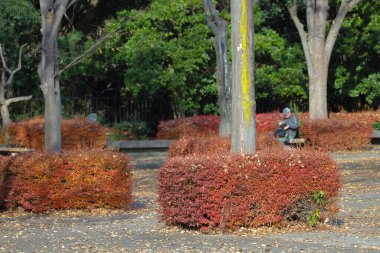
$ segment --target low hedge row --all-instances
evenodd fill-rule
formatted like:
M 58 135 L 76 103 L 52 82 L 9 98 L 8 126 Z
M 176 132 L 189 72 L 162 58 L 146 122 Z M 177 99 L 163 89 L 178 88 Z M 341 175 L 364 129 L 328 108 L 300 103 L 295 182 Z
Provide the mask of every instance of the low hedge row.
M 309 150 L 286 150 L 278 148 L 260 150 L 255 156 L 248 156 L 225 153 L 181 157 L 180 156 L 169 159 L 159 170 L 159 199 L 161 218 L 166 224 L 175 225 L 203 230 L 218 229 L 224 230 L 242 227 L 255 227 L 276 224 L 292 220 L 306 220 L 313 212 L 316 205 L 311 199 L 312 192 L 324 191 L 329 198 L 321 208 L 322 216 L 333 215 L 338 209 L 333 200 L 337 197 L 340 183 L 339 178 L 338 166 L 327 154 Z
M 326 151 L 351 150 L 354 150 L 370 146 L 372 133 L 372 124 L 365 121 L 343 121 L 340 119 L 332 118 L 328 120 L 305 120 L 301 129 L 302 137 L 306 139 L 307 145 L 315 149 Z
M 13 157 L 2 157 L 0 163 L 0 208 L 4 208 L 11 209 L 21 207 L 28 211 L 37 212 L 42 212 L 53 209 L 81 209 L 107 207 L 108 208 L 127 208 L 131 202 L 132 198 L 132 180 L 131 171 L 128 158 L 124 154 L 100 151 L 72 151 L 58 155 L 42 153 L 32 153 L 20 155 Z
M 297 114 L 301 125 L 300 128 L 301 137 L 306 139 L 307 145 L 315 149 L 326 151 L 351 150 L 358 149 L 369 146 L 371 139 L 372 124 L 380 119 L 380 111 L 372 112 L 344 113 L 331 113 L 329 119 L 325 120 L 308 120 L 308 113 Z M 187 118 L 182 118 L 170 121 L 160 122 L 157 135 L 157 139 L 171 139 L 192 138 L 197 139 L 199 134 L 210 137 L 215 136 L 218 131 L 218 126 L 219 118 L 216 116 L 195 116 Z M 258 149 L 267 146 L 273 146 L 273 139 L 271 136 L 277 127 L 277 122 L 281 120 L 280 113 L 269 113 L 257 114 L 256 119 Z
M 171 157 L 192 155 L 213 154 L 218 153 L 229 152 L 231 147 L 230 138 L 220 138 L 215 134 L 211 135 L 205 136 L 189 136 L 183 135 L 180 139 L 173 142 L 169 147 L 168 155 Z M 281 147 L 282 144 L 272 135 L 264 134 L 259 134 L 256 139 L 257 149 L 261 150 L 266 148 Z
M 85 119 L 79 118 L 68 119 L 62 120 L 61 126 L 62 136 L 62 150 L 75 150 L 83 148 L 104 148 L 106 141 L 106 128 L 96 122 L 89 123 Z M 7 128 L 3 129 L 0 138 L 2 143 L 14 146 L 18 146 L 32 148 L 38 150 L 42 150 L 44 147 L 45 138 L 44 133 L 44 120 L 42 117 L 38 117 L 25 121 L 15 122 L 8 126 Z
M 185 117 L 167 121 L 160 121 L 157 129 L 156 139 L 161 140 L 169 139 L 170 140 L 178 139 L 184 135 L 188 136 L 216 134 L 218 132 L 219 124 L 220 119 L 219 116 L 209 115 L 204 115 L 206 116 L 201 116 Z

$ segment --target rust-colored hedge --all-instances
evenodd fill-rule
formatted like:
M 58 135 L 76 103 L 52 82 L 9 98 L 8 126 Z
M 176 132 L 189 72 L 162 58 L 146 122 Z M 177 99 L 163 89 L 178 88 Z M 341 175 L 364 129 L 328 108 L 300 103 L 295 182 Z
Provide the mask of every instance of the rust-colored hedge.
M 189 136 L 183 135 L 180 139 L 173 142 L 169 147 L 169 157 L 182 156 L 192 155 L 213 154 L 218 153 L 229 152 L 231 148 L 230 138 L 220 138 L 215 134 L 204 136 L 203 135 L 193 136 Z M 257 149 L 260 150 L 266 148 L 277 147 L 281 147 L 282 144 L 272 135 L 266 134 L 258 134 L 256 141 Z
M 96 122 L 89 123 L 85 119 L 79 118 L 68 119 L 62 120 L 61 126 L 62 130 L 62 150 L 75 150 L 83 148 L 104 148 L 106 141 L 106 128 Z M 17 122 L 13 123 L 2 131 L 1 136 L 2 141 L 8 145 L 32 148 L 38 150 L 42 150 L 44 147 L 44 120 L 42 117 L 38 117 L 25 121 Z
M 315 208 L 311 199 L 311 194 L 316 191 L 324 191 L 328 197 L 323 215 L 332 215 L 338 210 L 334 201 L 338 194 L 340 184 L 338 166 L 327 154 L 311 150 L 286 150 L 279 148 L 261 150 L 254 156 L 235 155 L 226 153 L 187 156 L 183 157 L 179 156 L 169 159 L 159 170 L 159 199 L 161 218 L 166 224 L 204 230 L 219 229 L 223 230 L 244 227 L 255 227 L 283 223 L 289 220 L 306 220 Z
M 199 135 L 212 135 L 218 133 L 219 123 L 220 119 L 219 116 L 209 115 L 204 115 L 206 116 L 201 116 L 185 117 L 167 121 L 163 121 L 159 122 L 157 134 L 156 135 L 156 139 L 160 140 L 164 140 L 166 139 L 171 140 L 178 139 L 184 135 L 190 136 Z
M 12 157 L 0 156 L 0 209 L 1 209 L 4 207 L 5 201 L 7 194 L 8 190 L 8 186 L 9 180 L 8 181 L 9 174 L 9 170 L 5 169 L 8 167 L 8 164 Z
M 216 134 L 208 136 L 194 136 L 196 137 L 188 136 L 183 136 L 178 140 L 174 141 L 169 147 L 168 157 L 185 156 L 193 154 L 199 154 L 197 155 L 206 154 L 210 154 L 224 152 L 228 152 L 230 149 L 230 138 L 219 138 Z
M 315 149 L 327 151 L 349 150 L 358 149 L 369 146 L 371 139 L 372 124 L 380 119 L 380 111 L 366 111 L 364 112 L 348 113 L 344 112 L 338 113 L 330 113 L 330 118 L 326 120 L 308 120 L 308 113 L 302 113 L 296 114 L 301 124 L 300 130 L 301 136 L 307 140 L 306 145 Z M 190 153 L 195 153 L 191 149 L 199 149 L 200 153 L 207 152 L 207 148 L 220 150 L 226 148 L 225 141 L 221 143 L 216 138 L 218 131 L 219 118 L 216 116 L 193 116 L 195 117 L 177 119 L 160 123 L 159 130 L 157 136 L 158 139 L 181 139 L 173 144 L 180 146 L 173 148 L 173 152 L 184 155 Z M 257 149 L 261 149 L 268 146 L 276 146 L 275 140 L 272 136 L 277 127 L 277 122 L 281 120 L 281 114 L 275 112 L 267 113 L 257 114 L 256 118 L 257 124 Z M 198 140 L 200 136 L 205 139 L 212 138 L 209 144 L 207 140 Z
M 354 150 L 370 146 L 370 144 L 372 133 L 372 124 L 366 121 L 347 120 L 343 120 L 339 118 L 331 118 L 327 120 L 305 120 L 301 130 L 303 136 L 306 140 L 307 145 L 319 150 L 329 151 L 348 150 Z
M 183 136 L 213 135 L 218 133 L 220 118 L 219 116 L 209 115 L 202 116 L 197 116 L 180 118 L 172 120 L 166 121 L 161 121 L 158 126 L 158 130 L 155 138 L 161 140 L 168 139 L 172 140 L 181 138 Z M 280 119 L 280 114 L 272 112 L 273 113 L 262 113 L 256 115 L 257 132 L 261 133 L 274 132 L 277 127 L 276 121 L 277 123 Z
M 12 209 L 17 207 L 21 207 L 28 211 L 37 212 L 42 212 L 53 209 L 77 209 L 98 208 L 102 207 L 109 208 L 127 208 L 132 200 L 132 181 L 131 170 L 129 166 L 129 159 L 124 155 L 119 153 L 107 152 L 106 151 L 76 151 L 66 152 L 60 155 L 41 153 L 32 153 L 20 155 L 13 157 L 8 157 L 1 161 L 0 171 L 2 171 L 4 176 L 0 188 L 3 199 L 2 203 L 7 208 Z

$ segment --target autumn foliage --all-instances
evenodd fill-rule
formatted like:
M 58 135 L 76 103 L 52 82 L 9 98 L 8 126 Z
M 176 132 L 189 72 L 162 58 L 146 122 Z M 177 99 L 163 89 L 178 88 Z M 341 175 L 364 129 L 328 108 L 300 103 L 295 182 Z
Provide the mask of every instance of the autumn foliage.
M 351 150 L 359 149 L 370 145 L 372 129 L 372 124 L 380 119 L 380 111 L 365 111 L 367 112 L 347 113 L 343 112 L 339 113 L 330 113 L 330 118 L 326 120 L 308 120 L 308 113 L 297 113 L 296 115 L 300 122 L 300 130 L 301 138 L 306 139 L 306 147 L 310 147 L 314 149 L 326 151 Z M 182 118 L 170 121 L 160 122 L 157 135 L 157 139 L 180 139 L 175 145 L 179 144 L 181 147 L 172 148 L 173 153 L 194 153 L 191 149 L 199 150 L 201 154 L 209 148 L 211 149 L 215 148 L 218 150 L 226 148 L 224 141 L 222 145 L 217 138 L 219 117 L 215 116 L 195 116 L 187 118 Z M 281 118 L 280 113 L 275 112 L 271 113 L 256 114 L 257 145 L 257 149 L 268 147 L 276 146 L 275 140 L 272 135 L 276 129 Z M 207 140 L 199 140 L 199 137 L 204 138 L 212 138 L 211 143 L 207 144 Z M 189 147 L 185 150 L 180 152 L 185 146 Z M 195 148 L 199 146 L 199 149 Z
M 372 133 L 372 124 L 361 121 L 347 121 L 337 118 L 331 118 L 327 120 L 305 120 L 304 124 L 301 129 L 302 135 L 307 141 L 307 145 L 316 149 L 326 151 L 349 150 L 356 150 L 370 145 Z
M 62 120 L 61 126 L 62 130 L 62 150 L 75 150 L 83 148 L 103 148 L 106 141 L 106 128 L 96 122 L 89 123 L 85 119 L 79 118 L 74 118 L 70 119 Z M 13 123 L 2 131 L 1 136 L 2 142 L 12 146 L 26 147 L 38 150 L 42 150 L 44 147 L 44 120 L 42 117 L 38 117 L 25 121 L 17 122 Z
M 222 153 L 229 152 L 231 147 L 230 138 L 220 138 L 215 134 L 211 135 L 205 135 L 189 136 L 183 135 L 180 139 L 173 142 L 169 147 L 169 152 L 168 150 L 169 157 L 209 154 Z M 272 147 L 281 147 L 282 144 L 272 135 L 266 134 L 258 134 L 256 139 L 257 145 L 257 149 L 259 150 Z
M 3 157 L 0 162 L 0 207 L 12 209 L 17 207 L 21 207 L 26 210 L 34 212 L 42 212 L 53 209 L 79 209 L 98 208 L 102 207 L 109 208 L 127 208 L 131 202 L 132 198 L 132 180 L 131 171 L 128 158 L 124 154 L 101 151 L 72 151 L 58 155 L 42 153 L 32 153 L 20 155 L 13 157 Z
M 217 229 L 223 230 L 244 227 L 254 227 L 277 224 L 291 220 L 304 220 L 313 212 L 313 204 L 311 200 L 311 194 L 316 191 L 324 191 L 327 195 L 329 200 L 326 204 L 323 215 L 333 214 L 338 210 L 333 199 L 337 197 L 340 182 L 338 168 L 334 161 L 327 154 L 309 150 L 285 150 L 281 148 L 269 148 L 257 152 L 256 156 L 248 156 L 225 153 L 221 153 L 201 155 L 179 156 L 168 160 L 161 168 L 159 174 L 159 201 L 162 220 L 168 224 L 204 230 Z
M 161 121 L 158 126 L 158 130 L 156 135 L 156 139 L 161 140 L 170 139 L 168 140 L 178 139 L 185 134 L 187 136 L 215 134 L 218 132 L 220 117 L 211 115 L 207 115 L 205 116 L 196 116 L 176 119 L 167 121 Z

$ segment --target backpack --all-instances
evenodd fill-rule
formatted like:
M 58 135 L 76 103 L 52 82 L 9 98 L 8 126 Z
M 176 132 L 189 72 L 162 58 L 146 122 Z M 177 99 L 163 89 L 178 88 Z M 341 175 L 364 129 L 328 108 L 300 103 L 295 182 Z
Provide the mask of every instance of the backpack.
M 284 130 L 284 128 L 286 125 L 287 124 L 282 124 L 282 126 L 281 124 L 277 130 L 276 130 L 274 134 L 276 136 L 274 137 L 280 138 L 284 138 L 286 135 L 286 130 Z
M 274 134 L 276 136 L 274 137 L 280 138 L 284 138 L 286 134 L 286 130 L 280 128 L 276 130 Z

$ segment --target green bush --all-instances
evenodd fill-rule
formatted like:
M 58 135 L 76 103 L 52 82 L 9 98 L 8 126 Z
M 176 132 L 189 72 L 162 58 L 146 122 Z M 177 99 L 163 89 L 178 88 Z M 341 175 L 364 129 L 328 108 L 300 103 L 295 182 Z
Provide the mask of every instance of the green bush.
M 373 125 L 372 125 L 374 130 L 380 130 L 380 121 L 376 121 L 378 122 L 373 123 Z
M 112 129 L 108 134 L 108 139 L 111 140 L 141 140 L 148 139 L 149 133 L 150 135 L 153 131 L 151 129 L 146 126 L 146 122 L 136 121 L 132 121 L 134 122 L 122 122 L 114 124 L 113 128 Z

